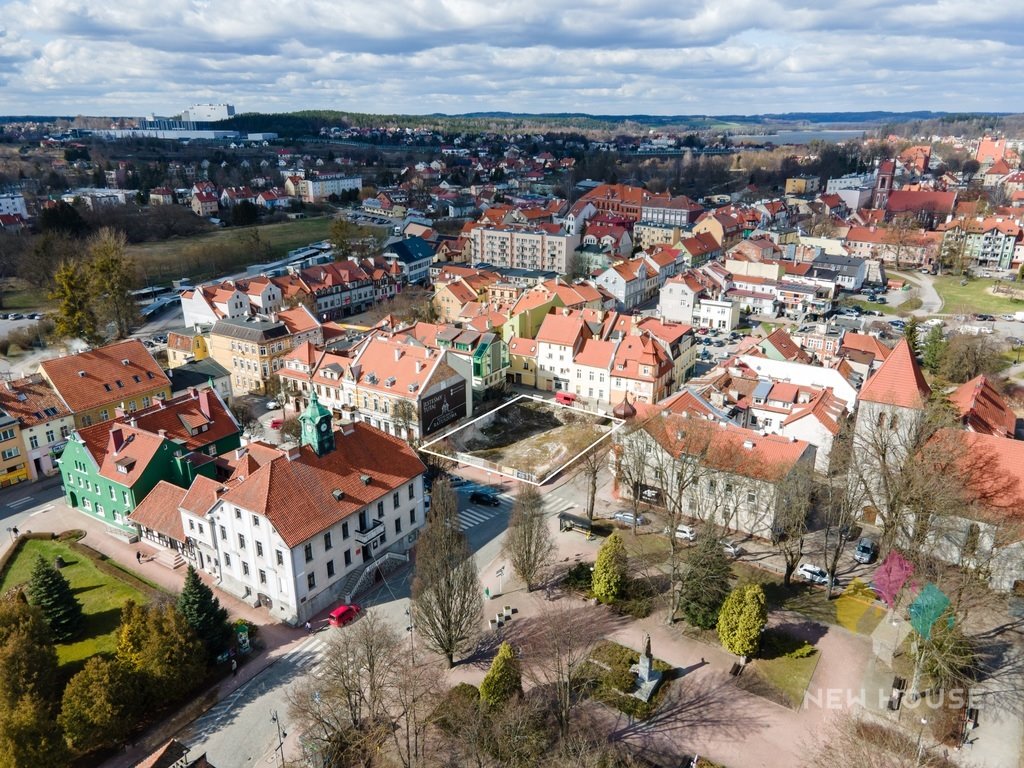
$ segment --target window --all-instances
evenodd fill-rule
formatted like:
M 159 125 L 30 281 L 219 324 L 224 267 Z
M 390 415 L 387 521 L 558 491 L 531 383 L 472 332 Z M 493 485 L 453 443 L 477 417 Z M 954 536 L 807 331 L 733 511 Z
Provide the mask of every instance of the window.
M 346 550 L 344 554 L 344 562 L 346 566 L 350 566 L 352 561 L 351 554 L 351 550 Z
M 191 519 L 189 519 L 189 529 L 194 531 L 195 529 L 194 521 Z
M 244 535 L 240 534 L 238 534 L 238 538 L 239 548 L 245 548 L 245 540 Z
M 5 429 L 0 432 L 0 442 L 10 440 L 14 438 L 15 434 L 13 429 Z
M 235 518 L 239 520 L 241 519 L 242 514 L 240 509 L 236 508 L 235 507 L 234 513 L 235 511 Z
M 397 509 L 400 504 L 400 497 L 398 492 L 394 492 L 392 497 L 393 503 L 393 507 Z
M 95 509 L 96 513 L 100 516 L 104 516 L 104 509 L 102 505 L 97 503 L 95 507 Z
M 243 575 L 248 576 L 250 571 L 249 572 L 249 567 L 247 562 L 243 561 L 242 560 L 241 565 Z
M 382 519 L 384 516 L 384 504 L 381 500 L 377 504 L 377 515 L 378 519 Z
M 47 443 L 53 443 L 55 439 L 55 434 L 52 429 L 48 429 L 45 434 L 45 438 Z
M 316 579 L 314 573 L 309 573 L 307 576 L 307 585 L 308 589 L 313 589 L 316 585 Z
M 116 492 L 113 486 L 109 486 L 108 488 L 109 494 L 111 499 L 116 501 Z
M 335 569 L 333 560 L 327 561 L 327 574 L 328 578 L 332 578 L 335 574 Z
M 413 501 L 415 497 L 414 484 L 410 483 L 407 488 L 408 494 L 408 499 Z
M 126 504 L 126 505 L 130 503 L 129 498 L 129 493 L 127 490 L 123 490 L 122 493 L 122 499 L 124 504 Z
M 409 518 L 410 525 L 415 525 L 416 519 L 416 512 L 415 508 L 410 509 Z
M 283 566 L 284 563 L 283 554 L 280 550 L 275 550 L 275 556 L 276 564 L 279 566 Z
M 31 435 L 29 441 L 30 449 L 38 449 L 38 437 L 35 435 Z
M 332 540 L 332 535 L 330 530 L 323 535 L 324 547 L 325 551 L 331 550 L 333 545 Z
M 401 518 L 396 518 L 394 522 L 395 522 L 395 533 L 400 534 L 402 530 L 402 525 Z
M 747 495 L 747 503 L 750 504 L 754 504 L 756 501 L 756 494 L 753 492 L 748 492 Z
M 15 447 L 3 450 L 1 454 L 4 460 L 11 459 L 17 457 L 20 453 L 19 448 Z
M 266 572 L 261 569 L 258 572 L 259 582 L 264 585 L 267 583 Z
M 342 522 L 342 534 L 343 540 L 347 540 L 349 537 L 349 522 Z
M 257 556 L 262 558 L 264 554 L 262 542 L 256 541 L 255 544 L 256 552 Z
M 100 412 L 100 421 L 104 421 L 108 420 L 109 416 L 109 411 L 105 409 Z
M 142 402 L 143 408 L 147 408 L 151 405 L 151 400 L 149 396 L 145 396 L 142 398 Z M 136 379 L 139 377 L 135 377 Z
M 226 529 L 225 526 L 221 525 L 219 527 L 220 533 L 220 537 L 222 541 L 226 541 L 227 539 Z
M 260 524 L 258 516 L 254 514 L 253 516 L 252 514 L 252 522 L 254 527 L 259 527 Z
M 204 528 L 202 523 L 198 523 L 197 525 L 198 529 L 198 533 L 201 535 L 204 535 Z
M 305 562 L 311 562 L 313 558 L 313 549 L 311 543 L 304 544 L 304 554 Z
M 224 560 L 224 564 L 226 567 L 230 567 L 231 563 L 230 554 L 224 551 L 223 556 Z

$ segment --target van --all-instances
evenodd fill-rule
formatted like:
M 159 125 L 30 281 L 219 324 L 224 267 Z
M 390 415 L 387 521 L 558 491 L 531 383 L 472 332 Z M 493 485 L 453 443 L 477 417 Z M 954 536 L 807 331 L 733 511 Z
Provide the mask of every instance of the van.
M 555 396 L 555 401 L 560 404 L 571 406 L 575 404 L 577 397 L 575 394 L 563 391 L 558 391 Z

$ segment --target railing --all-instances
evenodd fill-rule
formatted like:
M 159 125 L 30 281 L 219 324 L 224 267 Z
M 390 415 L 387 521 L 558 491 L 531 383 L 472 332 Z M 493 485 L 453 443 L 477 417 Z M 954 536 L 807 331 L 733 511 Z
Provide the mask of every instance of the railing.
M 385 563 L 391 563 L 394 565 L 388 569 L 388 572 L 402 563 L 408 562 L 409 556 L 403 553 L 387 552 L 379 558 L 375 559 L 365 566 L 357 579 L 348 592 L 344 596 L 345 602 L 349 603 L 366 585 L 365 583 L 376 571 L 380 571 L 383 576 L 384 571 L 382 567 Z

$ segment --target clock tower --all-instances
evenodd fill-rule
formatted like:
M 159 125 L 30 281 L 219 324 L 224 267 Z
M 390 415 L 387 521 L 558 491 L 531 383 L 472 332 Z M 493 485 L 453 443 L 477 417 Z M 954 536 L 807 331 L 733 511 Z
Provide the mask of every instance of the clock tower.
M 310 446 L 319 457 L 335 449 L 335 439 L 330 412 L 318 402 L 318 398 L 315 390 L 311 390 L 309 405 L 299 418 L 301 429 L 301 444 Z

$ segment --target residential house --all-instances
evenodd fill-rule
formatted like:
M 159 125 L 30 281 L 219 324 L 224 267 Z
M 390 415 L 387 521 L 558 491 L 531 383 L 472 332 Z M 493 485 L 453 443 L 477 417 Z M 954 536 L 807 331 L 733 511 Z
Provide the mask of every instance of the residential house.
M 26 455 L 26 450 L 20 422 L 17 416 L 0 409 L 0 488 L 6 487 L 31 479 Z
M 216 216 L 219 211 L 219 199 L 214 192 L 202 191 L 198 191 L 193 193 L 191 200 L 191 208 L 196 215 L 205 218 Z
M 185 493 L 162 485 L 160 495 L 136 509 L 131 519 L 155 541 L 159 536 L 180 546 L 179 536 L 188 537 L 193 561 L 216 578 L 219 588 L 238 598 L 265 607 L 272 618 L 296 626 L 339 602 L 350 602 L 355 592 L 380 575 L 382 569 L 405 561 L 425 520 L 423 478 L 425 467 L 408 443 L 363 423 L 347 424 L 337 431 L 332 425 L 331 415 L 312 392 L 309 404 L 300 417 L 301 445 L 279 449 L 258 443 L 223 458 L 233 473 L 224 484 L 198 477 Z
M 210 330 L 210 356 L 232 374 L 232 395 L 237 396 L 250 393 L 267 393 L 273 377 L 282 365 L 284 356 L 292 349 L 292 339 L 290 331 L 284 322 L 250 318 L 246 319 L 224 319 L 216 322 Z
M 172 384 L 172 398 L 180 396 L 193 389 L 201 389 L 212 386 L 225 401 L 232 396 L 230 372 L 215 360 L 208 357 L 197 361 L 189 362 L 168 370 L 167 374 Z
M 764 434 L 725 423 L 711 421 L 694 416 L 662 412 L 657 408 L 644 410 L 654 414 L 641 423 L 641 429 L 617 433 L 613 460 L 616 464 L 615 478 L 620 493 L 628 494 L 631 489 L 622 485 L 620 465 L 624 455 L 642 455 L 647 457 L 642 480 L 636 487 L 637 492 L 661 492 L 661 474 L 678 465 L 693 466 L 685 473 L 694 480 L 680 491 L 683 495 L 682 510 L 687 519 L 766 539 L 770 538 L 777 521 L 782 489 L 788 478 L 805 466 L 813 466 L 815 450 L 810 444 L 778 435 Z
M 299 179 L 294 185 L 294 190 L 293 194 L 304 202 L 313 203 L 323 202 L 332 196 L 340 196 L 345 193 L 353 191 L 358 192 L 362 187 L 362 179 L 358 176 L 349 176 L 338 173 L 313 174 L 306 178 Z M 286 191 L 288 183 L 293 181 L 289 178 L 286 182 Z
M 964 426 L 967 431 L 1011 439 L 1016 438 L 1017 428 L 1017 417 L 987 376 L 980 375 L 961 385 L 949 395 L 949 401 L 956 409 Z
M 767 337 L 757 343 L 756 348 L 767 358 L 773 360 L 782 360 L 807 364 L 812 363 L 812 357 L 802 349 L 790 336 L 786 329 L 780 327 L 771 332 Z
M 786 178 L 784 191 L 786 195 L 812 195 L 817 193 L 820 188 L 820 180 L 818 176 L 803 175 Z
M 569 391 L 573 383 L 571 377 L 573 360 L 587 339 L 592 338 L 594 334 L 581 315 L 573 312 L 566 307 L 545 316 L 536 336 L 537 347 L 536 356 L 536 388 L 546 391 Z
M 669 388 L 674 381 L 675 366 L 666 349 L 648 333 L 642 332 L 638 335 L 627 335 L 617 343 L 610 373 L 611 381 L 610 402 L 618 403 L 627 400 L 633 403 L 657 403 L 669 394 Z
M 615 298 L 616 308 L 620 311 L 626 311 L 634 309 L 647 298 L 648 279 L 651 274 L 651 269 L 643 258 L 619 263 L 614 265 L 600 274 L 595 281 L 596 285 L 605 289 Z
M 851 256 L 873 261 L 881 261 L 899 268 L 929 266 L 937 261 L 941 249 L 943 234 L 939 232 L 930 232 L 923 229 L 913 231 L 904 236 L 885 227 L 871 226 L 850 226 L 847 232 L 843 243 Z
M 211 325 L 221 318 L 244 318 L 252 315 L 252 304 L 248 295 L 233 283 L 229 281 L 216 285 L 206 285 L 183 291 L 180 297 L 185 328 L 194 328 L 200 325 Z
M 151 407 L 130 414 L 120 410 L 113 421 L 76 429 L 71 435 L 58 462 L 63 481 L 65 503 L 106 525 L 109 532 L 124 536 L 135 534 L 135 529 L 127 519 L 131 512 L 161 480 L 185 488 L 200 474 L 211 478 L 217 473 L 213 457 L 240 446 L 240 427 L 220 396 L 213 389 L 203 389 L 172 399 L 159 401 Z
M 509 359 L 509 370 L 507 376 L 507 381 L 518 386 L 537 387 L 537 342 L 533 339 L 516 336 L 512 336 L 508 341 Z
M 428 280 L 428 271 L 434 257 L 434 252 L 429 243 L 422 238 L 416 236 L 397 241 L 387 246 L 383 254 L 385 260 L 396 263 L 400 266 L 402 274 L 406 282 L 410 284 L 426 284 Z
M 167 332 L 167 346 L 168 368 L 172 369 L 189 363 L 209 358 L 209 348 L 207 335 L 210 326 L 193 326 Z
M 60 457 L 69 434 L 75 425 L 73 414 L 57 394 L 38 373 L 27 377 L 5 381 L 0 387 L 0 409 L 4 415 L 3 421 L 16 420 L 18 429 L 8 424 L 1 428 L 0 449 L 3 453 L 2 460 L 7 468 L 0 476 L 0 487 L 25 479 L 37 480 L 41 477 L 48 477 L 57 473 L 56 460 Z M 19 435 L 24 444 L 20 449 L 16 447 Z M 22 478 L 22 467 L 28 474 Z
M 42 362 L 38 371 L 73 414 L 76 429 L 113 419 L 116 408 L 121 407 L 130 412 L 147 408 L 158 400 L 170 396 L 171 386 L 167 376 L 141 341 L 130 339 L 102 347 Z
M 494 266 L 534 270 L 545 270 L 563 274 L 567 272 L 570 258 L 580 244 L 580 237 L 569 233 L 556 224 L 520 225 L 476 225 L 468 234 L 469 260 Z
M 958 257 L 963 267 L 968 267 L 1009 270 L 1014 262 L 1015 249 L 1024 242 L 1024 230 L 1017 221 L 1008 217 L 996 216 L 970 218 L 960 217 L 938 227 L 943 234 L 942 247 L 950 253 L 963 254 Z

